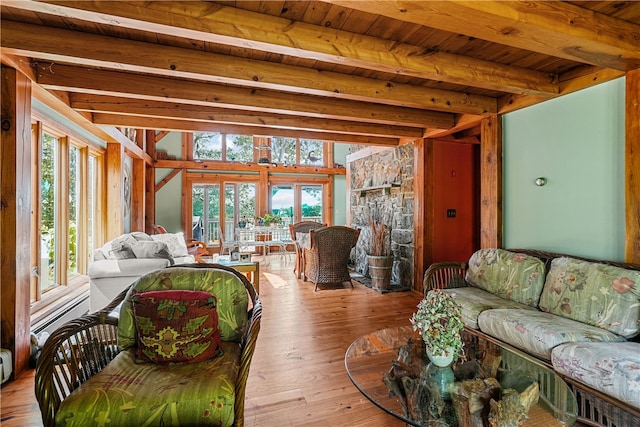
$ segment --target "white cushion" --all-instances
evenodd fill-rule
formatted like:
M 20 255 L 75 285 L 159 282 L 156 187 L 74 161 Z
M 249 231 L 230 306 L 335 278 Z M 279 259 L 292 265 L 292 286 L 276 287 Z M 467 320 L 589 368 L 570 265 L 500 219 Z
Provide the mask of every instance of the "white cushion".
M 163 242 L 167 244 L 170 253 L 173 258 L 185 257 L 189 256 L 183 232 L 173 233 L 156 234 L 151 236 L 152 240 Z

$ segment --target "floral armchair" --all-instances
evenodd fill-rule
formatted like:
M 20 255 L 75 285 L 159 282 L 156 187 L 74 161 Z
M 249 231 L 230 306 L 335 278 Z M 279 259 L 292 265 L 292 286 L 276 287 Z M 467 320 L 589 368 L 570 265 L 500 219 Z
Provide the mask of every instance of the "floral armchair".
M 45 425 L 101 425 L 105 426 L 142 425 L 201 425 L 240 426 L 244 425 L 244 399 L 250 364 L 259 332 L 262 308 L 259 298 L 253 286 L 244 275 L 231 268 L 215 264 L 190 264 L 155 271 L 141 277 L 104 309 L 72 321 L 58 329 L 46 342 L 36 368 L 36 395 Z
M 304 281 L 309 280 L 315 284 L 314 290 L 317 290 L 319 284 L 330 284 L 348 282 L 353 286 L 348 268 L 352 249 L 356 244 L 361 230 L 343 226 L 329 226 L 310 231 L 310 248 L 304 248 Z

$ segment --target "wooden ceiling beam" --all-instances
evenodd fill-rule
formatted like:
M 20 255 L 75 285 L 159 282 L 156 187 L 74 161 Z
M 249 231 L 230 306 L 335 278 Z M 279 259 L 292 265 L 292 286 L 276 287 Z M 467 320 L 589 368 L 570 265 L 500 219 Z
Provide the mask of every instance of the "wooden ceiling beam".
M 294 137 L 324 140 L 330 142 L 338 142 L 356 144 L 395 146 L 399 144 L 399 139 L 375 136 L 341 134 L 330 132 L 318 132 L 284 129 L 270 129 L 262 127 L 200 122 L 185 120 L 122 115 L 118 114 L 94 113 L 94 123 L 98 125 L 131 127 L 147 129 L 158 129 L 193 132 L 214 132 L 238 134 L 244 135 L 265 136 Z
M 373 11 L 377 14 L 442 30 L 448 31 L 556 57 L 623 71 L 640 68 L 640 51 L 638 47 L 639 25 L 592 11 L 566 2 L 554 1 L 441 1 L 435 2 L 406 0 L 402 1 L 377 0 L 362 2 L 355 0 L 323 0 L 330 3 L 367 12 Z
M 176 2 L 151 2 L 69 1 L 27 2 L 16 0 L 3 0 L 6 6 L 103 23 L 128 28 L 211 42 L 281 54 L 314 59 L 384 72 L 508 92 L 543 96 L 556 94 L 558 89 L 555 75 L 532 70 L 464 56 L 427 50 L 421 47 L 300 22 L 207 2 L 191 2 L 188 9 Z
M 248 125 L 277 129 L 294 129 L 314 131 L 326 131 L 340 133 L 376 136 L 420 138 L 425 129 L 415 127 L 386 125 L 340 120 L 334 120 L 311 117 L 297 116 L 210 107 L 169 102 L 144 100 L 79 93 L 71 93 L 70 98 L 71 108 L 80 111 L 113 113 L 129 115 L 202 121 L 214 123 Z
M 0 35 L 3 52 L 50 61 L 136 72 L 143 72 L 170 77 L 182 77 L 220 83 L 224 83 L 370 102 L 375 102 L 406 107 L 472 114 L 494 113 L 498 110 L 495 98 L 392 82 L 271 62 L 254 60 L 194 50 L 86 33 L 80 37 L 78 32 L 11 21 L 4 21 Z
M 241 109 L 324 118 L 341 119 L 395 125 L 447 129 L 453 125 L 453 114 L 354 101 L 278 92 L 274 91 L 221 85 L 217 84 L 134 74 L 104 70 L 84 68 L 59 64 L 39 63 L 37 67 L 37 83 L 48 89 L 129 97 L 152 100 L 188 103 L 209 106 Z
M 599 67 L 587 67 L 564 74 L 560 76 L 560 92 L 557 96 L 561 96 L 603 83 L 624 76 L 624 72 L 611 69 L 603 69 Z M 498 99 L 498 110 L 500 114 L 504 114 L 537 104 L 546 100 L 542 98 L 533 96 L 508 94 Z

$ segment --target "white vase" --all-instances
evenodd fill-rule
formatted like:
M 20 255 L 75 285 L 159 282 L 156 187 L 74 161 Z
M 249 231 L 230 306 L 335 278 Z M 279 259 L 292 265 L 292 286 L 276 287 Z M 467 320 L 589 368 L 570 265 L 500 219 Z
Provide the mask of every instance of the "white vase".
M 431 362 L 435 365 L 439 367 L 446 367 L 450 365 L 453 361 L 454 353 L 450 347 L 447 352 L 442 351 L 439 353 L 433 354 L 428 351 L 427 354 Z

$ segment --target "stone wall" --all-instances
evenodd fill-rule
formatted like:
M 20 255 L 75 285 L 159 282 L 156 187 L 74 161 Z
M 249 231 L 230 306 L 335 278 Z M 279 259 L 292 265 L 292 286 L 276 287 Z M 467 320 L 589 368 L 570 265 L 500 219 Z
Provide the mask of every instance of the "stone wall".
M 350 186 L 351 192 L 350 199 L 351 227 L 361 229 L 361 236 L 356 247 L 355 269 L 362 274 L 368 277 L 368 268 L 367 257 L 371 234 L 370 219 L 386 224 L 390 230 L 391 251 L 394 257 L 392 285 L 413 289 L 414 226 L 414 144 L 407 144 L 352 161 L 349 165 L 351 178 Z M 375 188 L 388 185 L 390 188 Z

